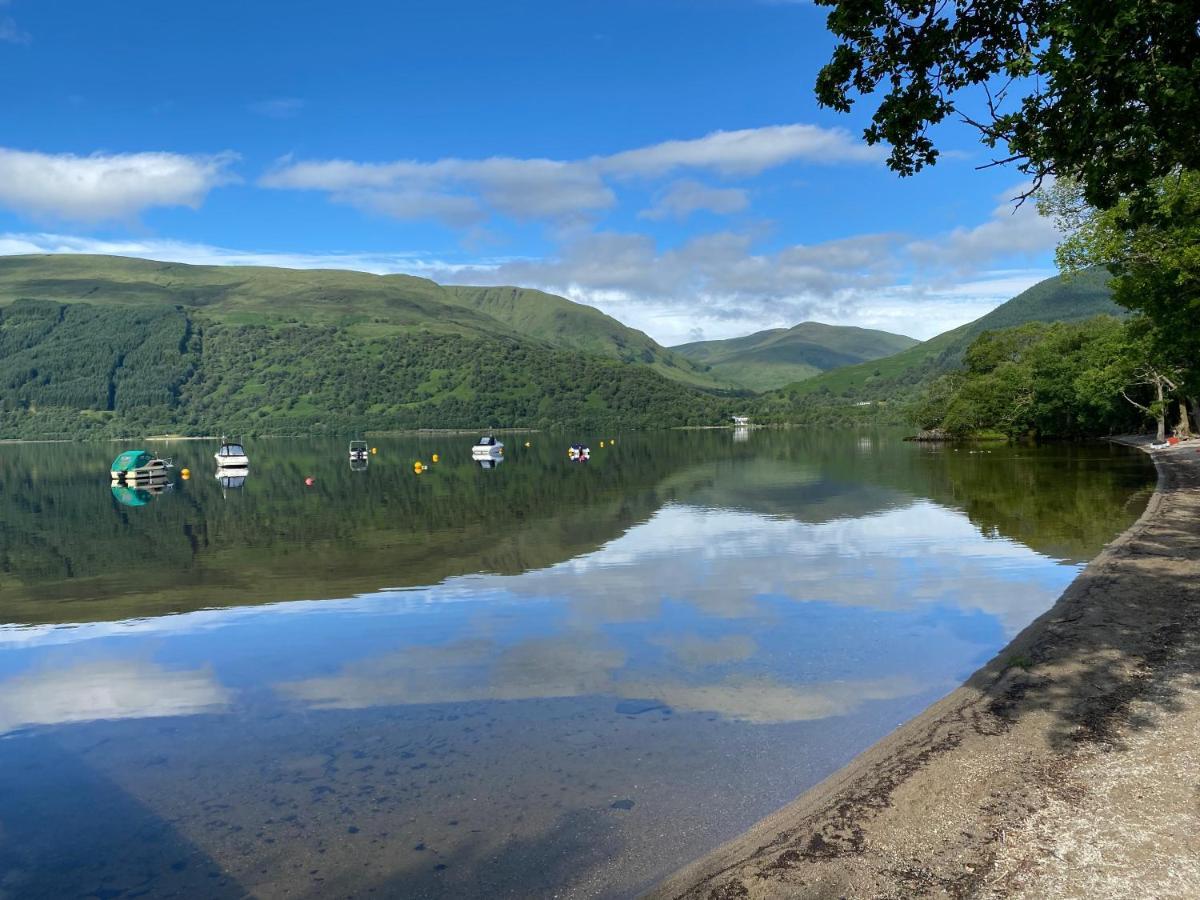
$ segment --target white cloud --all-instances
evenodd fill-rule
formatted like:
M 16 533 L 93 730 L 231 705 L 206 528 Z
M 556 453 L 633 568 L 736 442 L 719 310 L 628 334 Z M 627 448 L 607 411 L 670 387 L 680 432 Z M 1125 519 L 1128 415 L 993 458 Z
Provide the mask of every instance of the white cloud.
M 19 44 L 29 44 L 31 41 L 31 35 L 19 27 L 14 19 L 8 16 L 0 15 L 0 42 Z
M 198 207 L 211 189 L 234 180 L 227 169 L 236 157 L 229 153 L 206 156 L 192 156 L 163 152 L 149 152 L 79 156 L 71 154 L 49 154 L 0 148 L 0 205 L 25 215 L 85 222 L 132 218 L 148 208 L 166 206 Z
M 880 150 L 855 139 L 846 130 L 805 124 L 792 124 L 730 131 L 717 131 L 698 139 L 669 141 L 593 159 L 594 164 L 603 172 L 622 175 L 659 176 L 681 168 L 705 169 L 727 175 L 756 175 L 766 170 L 800 160 L 824 164 L 879 161 L 882 157 Z
M 292 118 L 299 115 L 305 105 L 305 101 L 299 98 L 287 97 L 269 99 L 255 102 L 248 105 L 249 110 L 257 114 L 271 118 Z
M 659 177 L 680 169 L 706 170 L 724 175 L 750 176 L 791 162 L 804 161 L 826 164 L 875 160 L 879 154 L 841 130 L 798 124 L 732 131 L 718 131 L 697 139 L 668 141 L 615 154 L 570 161 L 533 158 L 495 157 L 477 160 L 446 158 L 430 162 L 407 160 L 373 164 L 346 160 L 282 161 L 259 180 L 267 188 L 324 191 L 335 201 L 402 218 L 435 218 L 453 225 L 465 224 L 465 202 L 478 200 L 472 215 L 481 217 L 493 212 L 520 219 L 575 220 L 614 206 L 617 198 L 604 178 Z M 737 209 L 744 208 L 745 194 L 738 200 L 731 190 L 702 208 L 713 209 L 712 202 Z M 451 197 L 459 198 L 452 216 L 443 215 L 442 206 Z
M 932 239 L 912 241 L 907 246 L 907 251 L 918 263 L 956 272 L 975 271 L 995 260 L 1015 256 L 1031 256 L 1049 252 L 1056 246 L 1061 237 L 1052 219 L 1040 216 L 1032 200 L 1015 207 L 1011 198 L 1021 192 L 1024 186 L 1017 186 L 1001 195 L 988 220 L 976 226 L 955 228 L 947 234 Z
M 19 27 L 14 18 L 6 14 L 0 13 L 0 42 L 19 44 L 29 44 L 32 40 L 31 34 Z M 8 0 L 0 0 L 0 7 L 8 6 Z
M 161 261 L 203 265 L 229 265 L 272 266 L 303 269 L 345 269 L 383 274 L 409 274 L 431 269 L 445 271 L 448 264 L 428 259 L 420 252 L 367 253 L 335 252 L 308 254 L 304 253 L 240 250 L 182 241 L 143 239 L 110 240 L 61 234 L 8 232 L 0 234 L 0 255 L 71 253 L 131 256 Z
M 121 660 L 81 663 L 65 668 L 39 670 L 19 675 L 0 682 L 0 735 L 23 726 L 61 724 L 99 720 L 191 715 L 221 711 L 228 707 L 230 698 L 229 691 L 216 682 L 210 670 L 172 670 L 147 662 Z
M 749 204 L 747 191 L 737 188 L 716 188 L 691 180 L 681 180 L 673 183 L 657 196 L 652 207 L 639 213 L 639 217 L 652 220 L 672 219 L 683 220 L 698 211 L 708 211 L 720 214 L 730 214 L 745 210 Z
M 344 160 L 284 162 L 259 180 L 267 188 L 328 191 L 334 201 L 405 219 L 436 219 L 455 226 L 474 224 L 494 211 L 520 219 L 567 219 L 615 205 L 616 197 L 595 172 L 582 164 L 541 159 L 494 158 L 481 160 L 444 159 L 430 163 L 407 161 L 388 163 L 358 163 Z

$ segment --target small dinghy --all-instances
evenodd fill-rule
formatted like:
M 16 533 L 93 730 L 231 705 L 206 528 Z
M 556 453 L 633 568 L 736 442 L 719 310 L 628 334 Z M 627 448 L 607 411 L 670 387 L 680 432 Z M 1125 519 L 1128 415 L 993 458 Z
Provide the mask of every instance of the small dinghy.
M 249 460 L 242 445 L 238 442 L 228 441 L 222 436 L 222 443 L 214 457 L 219 468 L 233 468 L 244 469 L 249 467 Z
M 584 462 L 590 460 L 590 448 L 582 444 L 576 443 L 571 445 L 568 451 L 568 457 L 571 461 L 580 462 Z
M 110 469 L 112 481 L 119 484 L 127 484 L 147 482 L 166 479 L 173 464 L 172 460 L 158 458 L 147 450 L 126 450 L 115 458 Z
M 363 441 L 351 441 L 349 445 L 349 458 L 352 460 L 366 460 L 369 455 L 369 450 L 367 442 Z
M 472 447 L 472 457 L 477 460 L 484 459 L 494 459 L 503 456 L 504 445 L 493 436 L 489 435 L 480 438 L 479 442 Z

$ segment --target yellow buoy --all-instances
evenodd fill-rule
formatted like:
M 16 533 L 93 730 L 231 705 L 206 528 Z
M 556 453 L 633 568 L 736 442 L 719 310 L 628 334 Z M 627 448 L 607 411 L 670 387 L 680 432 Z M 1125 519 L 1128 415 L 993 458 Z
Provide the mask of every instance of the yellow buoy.
M 421 461 L 415 461 L 413 464 L 414 471 L 418 473 L 422 472 L 425 467 Z
M 186 480 L 190 479 L 191 473 L 189 468 L 183 468 L 180 473 L 182 478 Z
M 531 446 L 531 442 L 527 440 L 524 444 L 525 448 L 530 448 Z
M 606 442 L 602 441 L 599 444 L 599 446 L 602 450 L 605 446 L 605 443 Z
M 439 461 L 439 456 L 437 453 L 433 453 L 431 458 L 433 463 L 438 463 Z
M 370 450 L 371 455 L 376 455 L 377 453 L 377 448 L 373 446 Z
M 613 445 L 615 445 L 615 439 L 610 439 L 609 442 L 610 446 Z

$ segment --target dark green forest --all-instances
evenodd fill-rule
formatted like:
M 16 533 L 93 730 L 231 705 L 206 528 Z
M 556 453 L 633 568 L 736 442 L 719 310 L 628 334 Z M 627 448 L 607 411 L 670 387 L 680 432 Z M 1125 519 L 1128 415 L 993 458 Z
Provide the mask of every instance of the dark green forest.
M 334 324 L 281 324 L 241 325 L 213 322 L 184 309 L 108 307 L 23 300 L 0 309 L 0 430 L 6 437 L 111 436 L 139 433 L 207 434 L 222 430 L 243 434 L 434 428 L 623 426 L 633 428 L 713 424 L 727 416 L 732 400 L 669 381 L 649 368 L 502 336 L 492 338 L 418 331 L 367 338 Z

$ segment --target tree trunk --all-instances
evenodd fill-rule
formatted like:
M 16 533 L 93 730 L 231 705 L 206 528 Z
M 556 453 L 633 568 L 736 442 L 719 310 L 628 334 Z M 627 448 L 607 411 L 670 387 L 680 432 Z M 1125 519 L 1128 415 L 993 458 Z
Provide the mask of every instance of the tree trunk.
M 1192 429 L 1186 402 L 1182 399 L 1178 400 L 1179 422 L 1176 429 L 1176 435 L 1182 439 L 1189 439 L 1192 435 Z
M 1188 401 L 1191 408 L 1191 414 L 1192 422 L 1196 428 L 1200 429 L 1200 401 L 1195 397 L 1189 397 Z
M 1161 378 L 1155 378 L 1155 385 L 1157 396 L 1156 412 L 1157 414 L 1157 442 L 1162 443 L 1166 438 L 1166 409 L 1164 397 L 1163 384 Z

